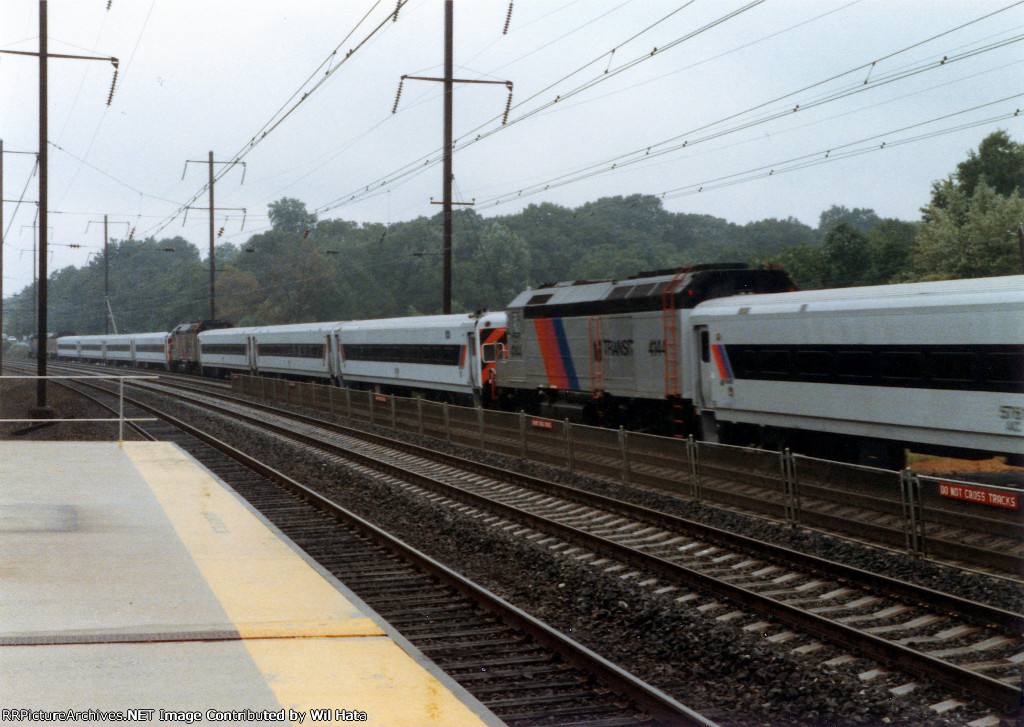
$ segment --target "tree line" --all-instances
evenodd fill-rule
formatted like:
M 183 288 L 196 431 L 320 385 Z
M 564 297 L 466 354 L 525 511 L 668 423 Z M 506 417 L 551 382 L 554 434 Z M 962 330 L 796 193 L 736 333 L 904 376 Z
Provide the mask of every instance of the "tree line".
M 453 311 L 500 309 L 525 288 L 551 281 L 624 277 L 642 271 L 711 262 L 775 263 L 788 270 L 800 288 L 808 289 L 1014 274 L 1022 272 L 1016 232 L 1024 216 L 1024 147 L 1001 131 L 991 134 L 945 179 L 935 182 L 918 221 L 880 218 L 873 210 L 835 206 L 822 213 L 815 228 L 794 219 L 766 219 L 739 225 L 713 216 L 666 212 L 658 197 L 646 195 L 604 198 L 573 209 L 549 203 L 533 204 L 515 214 L 485 218 L 468 209 L 454 213 L 453 256 Z M 441 309 L 441 216 L 388 224 L 316 219 L 298 199 L 284 198 L 269 205 L 270 227 L 238 246 L 227 242 L 216 247 L 217 317 L 245 325 L 370 318 L 439 313 Z M 111 241 L 108 254 L 110 308 L 118 331 L 168 330 L 181 321 L 208 318 L 208 263 L 191 242 L 176 238 Z M 53 273 L 49 281 L 51 331 L 89 334 L 104 331 L 104 260 L 97 255 L 82 268 L 67 267 Z M 18 337 L 34 333 L 33 285 L 4 301 L 4 333 Z

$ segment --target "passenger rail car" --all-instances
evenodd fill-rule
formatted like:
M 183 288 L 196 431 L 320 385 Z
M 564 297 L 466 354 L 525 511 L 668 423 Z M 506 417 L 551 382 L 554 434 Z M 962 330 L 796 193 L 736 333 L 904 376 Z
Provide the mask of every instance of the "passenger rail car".
M 337 322 L 256 327 L 226 328 L 202 332 L 199 336 L 199 354 L 203 373 L 216 376 L 232 372 L 331 380 L 335 375 L 336 369 L 331 360 L 334 332 L 341 324 Z
M 133 334 L 109 334 L 80 336 L 70 335 L 63 335 L 56 340 L 57 357 L 62 359 L 147 368 L 168 368 L 168 332 L 149 332 Z
M 504 353 L 505 317 L 503 313 L 486 313 L 412 317 L 405 318 L 209 330 L 198 335 L 200 361 L 203 373 L 220 376 L 232 372 L 334 381 L 345 386 L 399 394 L 426 393 L 436 398 L 479 404 L 487 398 L 497 358 Z
M 1024 457 L 1024 276 L 1003 277 L 720 298 L 699 305 L 690 318 L 700 384 L 697 394 L 704 438 L 742 444 L 755 443 L 775 449 L 786 446 L 868 464 L 899 465 L 903 447 L 939 453 L 994 452 Z
M 148 333 L 131 334 L 134 356 L 134 364 L 142 368 L 150 368 L 167 369 L 169 365 L 170 347 L 169 332 L 148 332 Z
M 439 398 L 479 405 L 487 398 L 495 364 L 503 349 L 505 330 L 505 315 L 499 312 L 480 315 L 447 315 L 350 322 L 342 325 L 337 333 L 341 382 L 353 388 L 368 388 L 401 394 L 415 391 L 428 392 Z

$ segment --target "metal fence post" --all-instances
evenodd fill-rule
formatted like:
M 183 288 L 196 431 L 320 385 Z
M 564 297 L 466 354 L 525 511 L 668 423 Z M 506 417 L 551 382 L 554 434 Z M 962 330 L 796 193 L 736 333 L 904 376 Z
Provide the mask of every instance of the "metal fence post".
M 691 495 L 696 501 L 700 501 L 701 497 L 701 480 L 698 444 L 693 435 L 689 435 L 686 441 L 686 447 L 691 486 Z
M 446 441 L 451 442 L 451 429 L 450 424 L 449 405 L 446 401 L 443 404 L 443 414 L 445 433 Z
M 572 426 L 568 418 L 564 419 L 567 466 L 570 472 L 575 472 L 575 467 L 574 444 Z
M 336 387 L 331 384 L 328 388 L 328 396 L 329 412 L 332 417 L 335 415 L 335 409 L 334 394 Z
M 418 431 L 421 436 L 424 434 L 423 409 L 423 398 L 417 398 L 417 407 L 418 427 Z
M 369 420 L 371 424 L 375 423 L 374 421 L 375 407 L 375 392 L 371 390 L 368 393 L 369 415 Z
M 618 430 L 618 435 L 621 459 L 622 461 L 622 481 L 626 484 L 630 484 L 630 464 L 628 444 L 628 432 L 621 425 Z
M 520 444 L 520 458 L 525 461 L 527 457 L 526 420 L 525 412 L 519 411 L 519 418 Z
M 786 448 L 780 454 L 780 466 L 785 494 L 785 511 L 787 520 L 793 528 L 799 523 L 801 506 L 798 482 L 795 467 L 795 458 L 790 449 Z
M 479 438 L 479 445 L 481 450 L 486 449 L 485 436 L 485 430 L 484 411 L 482 407 L 478 407 L 477 411 Z
M 391 417 L 391 429 L 397 429 L 396 407 L 396 403 L 395 401 L 396 397 L 393 393 L 390 397 Z
M 124 421 L 124 377 L 119 377 L 119 435 L 118 439 L 120 443 L 124 441 L 123 433 Z
M 923 516 L 921 498 L 920 479 L 909 469 L 903 469 L 900 473 L 901 505 L 904 521 L 905 540 L 908 553 L 914 556 L 923 555 L 925 551 L 924 544 Z

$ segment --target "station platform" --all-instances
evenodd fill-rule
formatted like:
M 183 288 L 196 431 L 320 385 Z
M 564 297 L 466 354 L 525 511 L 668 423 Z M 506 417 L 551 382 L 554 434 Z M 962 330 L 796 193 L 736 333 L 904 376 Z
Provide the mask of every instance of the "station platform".
M 0 442 L 0 720 L 34 723 L 66 721 L 117 723 L 152 722 L 279 724 L 354 722 L 376 725 L 499 725 L 503 723 L 442 672 L 334 578 L 314 563 L 214 475 L 172 443 Z

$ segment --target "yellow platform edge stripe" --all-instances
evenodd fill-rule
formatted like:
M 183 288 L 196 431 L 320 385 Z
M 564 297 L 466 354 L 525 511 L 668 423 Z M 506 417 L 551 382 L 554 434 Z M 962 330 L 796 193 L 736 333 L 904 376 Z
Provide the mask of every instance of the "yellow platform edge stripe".
M 361 711 L 366 714 L 365 725 L 438 727 L 492 725 L 462 702 L 388 637 L 386 633 L 280 539 L 210 475 L 169 442 L 123 442 L 123 450 L 146 481 L 167 514 L 177 534 L 239 633 L 249 654 L 282 707 L 307 714 L 314 709 Z
M 222 485 L 171 443 L 125 442 L 124 451 L 142 475 L 167 515 L 178 537 L 235 628 L 240 631 L 292 627 L 295 635 L 320 635 L 326 627 L 335 636 L 381 636 L 386 633 L 350 601 Z

